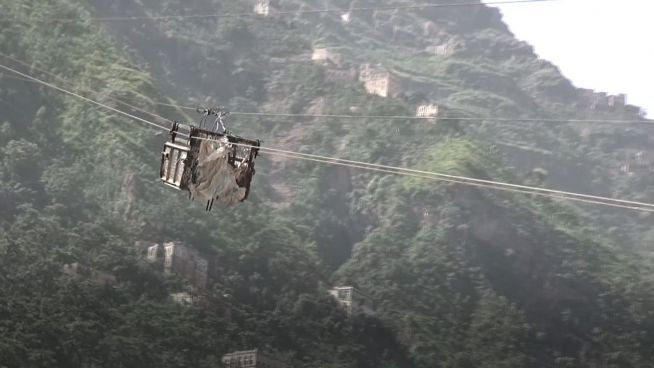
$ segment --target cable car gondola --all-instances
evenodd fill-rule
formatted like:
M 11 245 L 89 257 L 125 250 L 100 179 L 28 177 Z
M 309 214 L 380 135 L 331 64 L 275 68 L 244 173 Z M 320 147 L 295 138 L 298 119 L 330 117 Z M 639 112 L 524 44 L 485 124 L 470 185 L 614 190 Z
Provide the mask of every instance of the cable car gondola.
M 191 199 L 202 199 L 207 201 L 206 210 L 211 211 L 215 199 L 229 206 L 246 200 L 249 194 L 252 178 L 255 173 L 254 161 L 258 154 L 261 141 L 248 139 L 233 135 L 225 129 L 224 118 L 228 113 L 222 108 L 210 108 L 197 110 L 203 115 L 198 126 L 189 125 L 187 127 L 175 122 L 171 128 L 169 140 L 165 143 L 161 158 L 160 177 L 165 184 L 179 190 L 188 191 Z M 187 130 L 187 134 L 181 133 L 180 128 Z M 180 135 L 188 138 L 180 140 Z

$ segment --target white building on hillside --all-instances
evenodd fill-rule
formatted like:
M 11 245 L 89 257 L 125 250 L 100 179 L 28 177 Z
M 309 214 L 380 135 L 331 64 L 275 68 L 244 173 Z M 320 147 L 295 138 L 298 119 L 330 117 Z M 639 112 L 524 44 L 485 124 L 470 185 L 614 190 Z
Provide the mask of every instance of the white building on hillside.
M 416 117 L 434 117 L 438 116 L 439 110 L 439 106 L 431 103 L 430 104 L 426 104 L 418 106 L 416 112 Z
M 374 306 L 372 298 L 364 294 L 353 287 L 349 286 L 342 287 L 336 287 L 330 290 L 329 292 L 346 311 L 349 315 L 361 313 L 370 315 L 374 314 Z
M 271 8 L 271 1 L 269 0 L 256 0 L 256 2 L 254 6 L 254 11 L 255 13 L 263 16 L 267 16 L 270 14 Z
M 400 91 L 400 84 L 398 78 L 389 71 L 383 68 L 372 66 L 369 64 L 364 64 L 360 67 L 359 80 L 364 83 L 365 88 L 368 93 L 384 97 L 394 97 L 398 95 Z

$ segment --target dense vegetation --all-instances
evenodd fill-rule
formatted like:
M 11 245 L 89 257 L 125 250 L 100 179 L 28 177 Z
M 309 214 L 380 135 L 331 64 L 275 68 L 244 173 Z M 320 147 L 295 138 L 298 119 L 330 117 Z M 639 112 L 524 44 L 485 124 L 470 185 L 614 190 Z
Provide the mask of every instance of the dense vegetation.
M 216 367 L 225 352 L 258 347 L 301 367 L 635 367 L 650 367 L 654 357 L 654 292 L 651 269 L 642 256 L 654 237 L 650 215 L 593 207 L 578 207 L 550 200 L 261 155 L 250 202 L 205 214 L 201 205 L 157 183 L 159 153 L 164 137 L 144 125 L 2 71 L 0 79 L 0 367 Z M 3 21 L 0 30 L 0 62 L 152 121 L 159 119 L 117 103 L 111 96 L 159 115 L 186 120 L 195 118 L 158 103 L 219 103 L 237 111 L 379 115 L 411 115 L 417 103 L 429 100 L 446 105 L 452 116 L 599 117 L 581 106 L 579 92 L 550 64 L 537 58 L 529 46 L 514 39 L 495 10 L 483 7 L 356 14 L 347 26 L 334 14 L 257 18 L 247 17 L 189 20 L 168 18 L 138 22 L 98 22 L 92 17 L 251 12 L 249 1 L 205 0 L 186 1 L 10 0 L 0 4 Z M 654 201 L 652 177 L 615 174 L 619 161 L 652 143 L 651 133 L 643 128 L 556 125 L 550 128 L 525 123 L 356 120 L 286 120 L 237 117 L 229 128 L 275 147 L 458 174 Z M 216 263 L 203 302 L 190 306 L 175 304 L 168 295 L 191 289 L 187 282 L 143 261 L 143 243 L 182 240 Z M 390 99 L 367 95 L 359 82 L 329 82 L 325 67 L 304 61 L 313 45 L 336 46 L 351 64 L 382 61 L 402 75 L 409 87 L 401 97 Z M 354 284 L 372 296 L 377 305 L 378 315 L 348 317 L 325 292 L 329 285 Z M 114 274 L 119 282 L 113 288 L 62 273 L 62 265 L 75 262 Z M 437 57 L 423 50 L 444 40 L 443 34 L 458 38 L 467 47 L 452 57 Z M 285 0 L 276 5 L 287 10 L 313 6 L 309 1 Z M 338 7 L 379 5 L 372 1 L 328 1 Z M 428 19 L 443 31 L 436 35 L 422 32 Z M 621 118 L 621 112 L 605 112 L 602 118 Z

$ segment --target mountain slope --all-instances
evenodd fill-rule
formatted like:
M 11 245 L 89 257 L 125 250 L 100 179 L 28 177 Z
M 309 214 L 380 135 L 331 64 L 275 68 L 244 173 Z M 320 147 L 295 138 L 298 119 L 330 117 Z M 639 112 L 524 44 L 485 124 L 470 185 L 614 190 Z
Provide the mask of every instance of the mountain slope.
M 202 206 L 157 183 L 158 157 L 164 138 L 131 121 L 36 85 L 3 76 L 2 105 L 0 280 L 0 333 L 0 367 L 215 367 L 224 352 L 255 347 L 276 353 L 296 366 L 373 367 L 551 367 L 648 367 L 654 335 L 654 299 L 649 268 L 613 244 L 612 239 L 640 240 L 639 230 L 628 236 L 598 230 L 599 225 L 619 223 L 611 211 L 573 207 L 555 201 L 261 155 L 249 203 L 204 214 Z M 90 17 L 251 12 L 251 3 L 213 0 L 151 2 L 142 0 L 120 2 L 58 0 L 49 5 L 34 1 L 14 1 L 0 5 L 2 12 L 20 21 L 0 30 L 0 51 L 101 93 L 88 95 L 104 101 L 107 93 L 169 118 L 191 119 L 178 110 L 161 106 L 157 102 L 219 103 L 241 111 L 409 116 L 423 100 L 446 105 L 451 116 L 584 116 L 576 101 L 580 93 L 550 64 L 537 59 L 530 47 L 513 39 L 497 11 L 482 6 L 413 12 L 356 13 L 347 26 L 334 14 L 260 18 L 244 17 L 214 19 L 95 23 Z M 566 172 L 612 157 L 612 147 L 646 143 L 648 135 L 636 141 L 640 127 L 613 139 L 613 128 L 590 127 L 582 148 L 576 144 L 581 132 L 572 126 L 548 130 L 526 123 L 419 122 L 372 119 L 289 120 L 239 116 L 229 127 L 240 134 L 264 138 L 264 144 L 301 151 L 520 183 L 522 175 L 506 165 L 520 162 L 519 170 L 532 169 L 539 160 L 551 165 L 549 179 L 581 191 L 612 190 L 617 177 L 600 168 L 591 170 L 596 188 L 570 179 Z M 144 262 L 136 240 L 158 242 L 182 240 L 216 263 L 204 304 L 184 307 L 171 302 L 168 294 L 191 290 L 187 282 Z M 363 63 L 383 63 L 404 79 L 404 93 L 396 99 L 368 95 L 359 81 L 330 81 L 328 67 L 308 62 L 313 46 L 335 46 L 354 69 Z M 354 284 L 372 296 L 378 306 L 378 316 L 348 318 L 324 290 L 331 284 Z M 62 265 L 75 261 L 116 275 L 117 288 L 105 288 L 62 274 Z M 427 53 L 425 48 L 449 42 L 461 48 L 446 58 Z M 620 190 L 639 188 L 644 199 L 652 187 L 645 178 L 633 177 Z M 312 2 L 279 1 L 279 9 L 312 9 Z M 345 8 L 379 5 L 371 1 L 335 1 L 328 4 Z M 647 226 L 650 216 L 628 222 L 631 229 Z M 602 211 L 601 222 L 591 222 L 586 212 Z M 58 23 L 52 19 L 70 17 L 77 21 Z M 29 72 L 52 80 L 31 67 Z

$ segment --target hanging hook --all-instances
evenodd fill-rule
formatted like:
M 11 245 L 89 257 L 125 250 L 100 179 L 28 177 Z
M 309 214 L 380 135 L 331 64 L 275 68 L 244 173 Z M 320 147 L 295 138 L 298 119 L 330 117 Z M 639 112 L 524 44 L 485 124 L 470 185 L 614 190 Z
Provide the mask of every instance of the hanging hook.
M 230 112 L 226 111 L 225 107 L 222 106 L 215 109 L 214 113 L 217 117 L 214 122 L 214 131 L 223 134 L 229 134 L 226 127 L 225 122 L 225 117 L 230 114 L 228 113 Z

